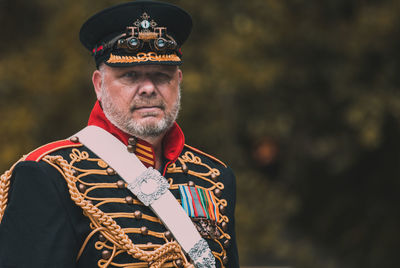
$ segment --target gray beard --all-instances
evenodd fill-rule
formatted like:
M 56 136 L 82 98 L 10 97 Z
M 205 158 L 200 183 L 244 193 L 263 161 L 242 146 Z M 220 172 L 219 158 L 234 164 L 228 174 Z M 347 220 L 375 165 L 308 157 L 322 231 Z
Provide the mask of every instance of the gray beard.
M 102 87 L 102 98 L 101 102 L 104 113 L 108 120 L 117 127 L 123 131 L 131 135 L 142 139 L 158 137 L 166 133 L 176 120 L 180 109 L 181 90 L 180 86 L 178 96 L 178 97 L 171 111 L 167 112 L 165 110 L 165 106 L 164 102 L 160 100 L 159 107 L 160 105 L 165 113 L 165 116 L 159 121 L 155 123 L 139 123 L 131 119 L 131 113 L 136 105 L 151 102 L 154 97 L 142 97 L 137 101 L 132 104 L 129 111 L 125 112 L 119 109 L 112 101 L 105 87 Z M 149 113 L 148 116 L 152 116 Z

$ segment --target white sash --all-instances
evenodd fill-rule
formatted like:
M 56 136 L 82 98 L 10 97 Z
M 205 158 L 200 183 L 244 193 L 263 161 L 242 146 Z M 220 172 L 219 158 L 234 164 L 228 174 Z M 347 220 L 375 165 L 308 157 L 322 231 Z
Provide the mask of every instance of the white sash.
M 168 189 L 170 185 L 165 178 L 156 170 L 152 168 L 146 168 L 134 153 L 129 153 L 125 145 L 112 135 L 100 127 L 94 126 L 87 126 L 76 134 L 80 142 L 90 149 L 118 173 L 128 184 L 127 188 L 144 204 L 150 207 L 174 236 L 177 241 L 194 262 L 195 266 L 199 268 L 215 268 L 215 258 L 206 241 L 200 235 L 189 217 L 176 199 Z

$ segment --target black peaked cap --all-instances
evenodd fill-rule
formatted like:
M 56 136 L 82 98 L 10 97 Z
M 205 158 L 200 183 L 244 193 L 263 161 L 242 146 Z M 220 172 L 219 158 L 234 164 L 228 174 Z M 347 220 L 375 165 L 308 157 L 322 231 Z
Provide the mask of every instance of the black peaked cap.
M 126 31 L 126 27 L 131 25 L 146 12 L 152 20 L 156 21 L 158 26 L 167 27 L 167 33 L 174 38 L 179 48 L 186 41 L 191 31 L 192 25 L 192 21 L 191 17 L 186 11 L 179 7 L 168 3 L 145 0 L 128 2 L 109 7 L 97 13 L 88 19 L 82 26 L 80 30 L 79 37 L 82 44 L 90 51 L 113 38 Z

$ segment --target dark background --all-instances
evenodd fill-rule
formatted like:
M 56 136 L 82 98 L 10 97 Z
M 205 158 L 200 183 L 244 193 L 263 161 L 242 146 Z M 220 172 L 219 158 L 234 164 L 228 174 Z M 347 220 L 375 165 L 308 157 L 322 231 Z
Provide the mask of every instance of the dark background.
M 338 268 L 355 267 L 397 267 L 400 236 L 399 187 L 400 123 L 400 4 L 395 0 L 203 0 L 171 1 L 185 8 L 194 16 L 193 34 L 183 48 L 184 58 L 183 108 L 178 121 L 186 134 L 187 143 L 213 154 L 227 162 L 236 171 L 238 187 L 237 228 L 241 265 L 271 265 Z M 102 0 L 0 0 L 1 41 L 0 46 L 0 169 L 5 170 L 20 157 L 41 144 L 70 136 L 84 126 L 95 100 L 90 77 L 95 67 L 90 55 L 78 42 L 78 31 L 84 20 L 97 11 L 120 1 Z

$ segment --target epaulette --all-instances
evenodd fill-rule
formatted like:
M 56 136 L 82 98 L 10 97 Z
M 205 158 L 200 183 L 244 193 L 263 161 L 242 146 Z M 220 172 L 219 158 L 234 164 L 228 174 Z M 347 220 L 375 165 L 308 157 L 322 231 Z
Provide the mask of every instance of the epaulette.
M 78 147 L 83 145 L 81 143 L 72 141 L 68 139 L 64 139 L 66 140 L 61 140 L 49 143 L 38 148 L 26 155 L 24 159 L 26 161 L 34 161 L 38 162 L 45 156 L 51 153 L 61 149 L 73 147 Z
M 227 165 L 220 160 L 198 149 L 193 147 L 186 144 L 185 145 L 186 147 L 190 149 L 207 157 L 221 164 L 222 165 L 226 168 L 227 168 Z

